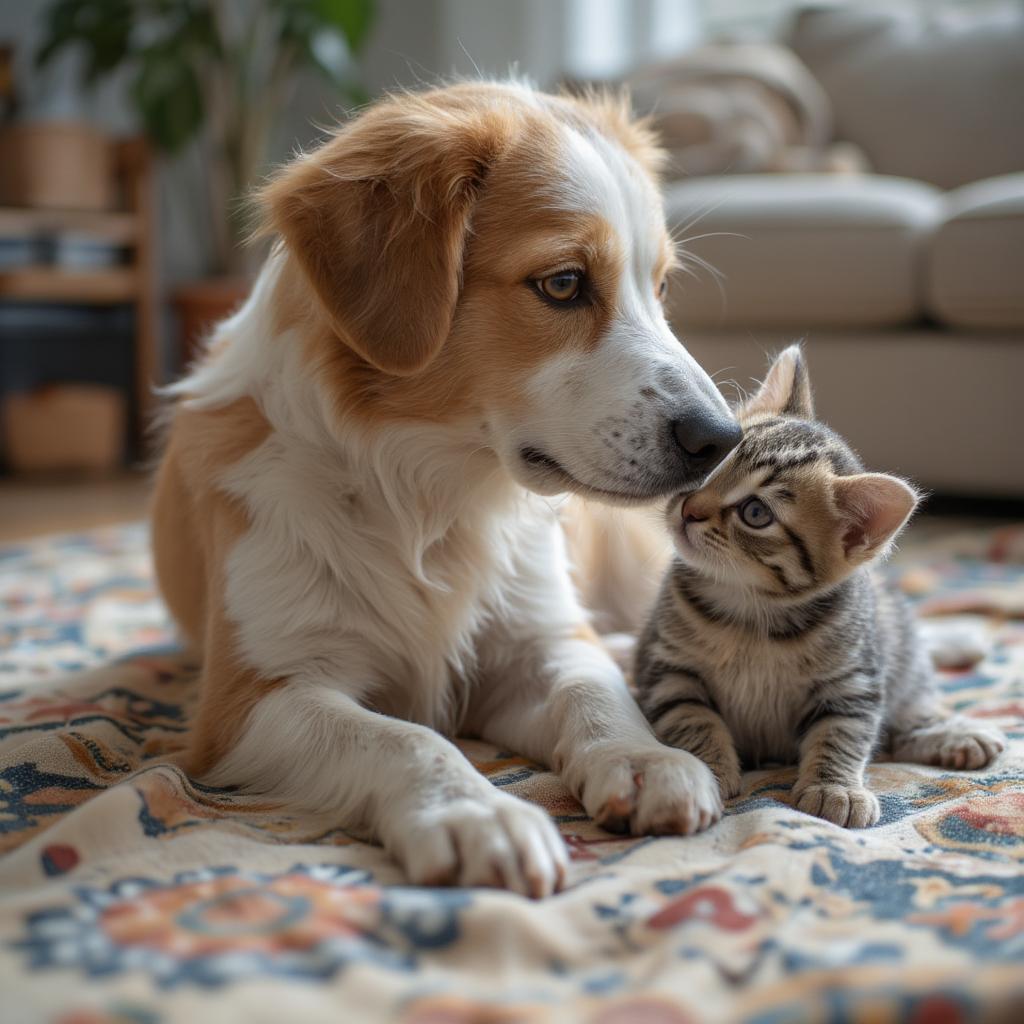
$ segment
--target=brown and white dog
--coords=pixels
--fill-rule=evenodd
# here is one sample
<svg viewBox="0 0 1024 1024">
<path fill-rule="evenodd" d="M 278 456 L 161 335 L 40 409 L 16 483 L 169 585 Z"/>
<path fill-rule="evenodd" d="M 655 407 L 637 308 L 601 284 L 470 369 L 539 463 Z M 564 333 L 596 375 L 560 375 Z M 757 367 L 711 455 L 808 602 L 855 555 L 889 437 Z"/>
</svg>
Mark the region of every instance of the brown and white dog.
<svg viewBox="0 0 1024 1024">
<path fill-rule="evenodd" d="M 611 503 L 646 502 L 697 481 L 738 441 L 739 431 L 714 386 L 669 330 L 660 301 L 673 256 L 654 175 L 659 153 L 618 100 L 553 98 L 517 84 L 468 84 L 382 100 L 316 151 L 287 165 L 262 194 L 270 228 L 281 236 L 244 307 L 215 331 L 205 358 L 174 390 L 176 409 L 154 501 L 154 546 L 160 587 L 181 628 L 202 652 L 202 694 L 184 766 L 213 784 L 237 784 L 336 815 L 340 824 L 381 840 L 414 882 L 496 885 L 540 897 L 562 884 L 567 853 L 545 813 L 492 787 L 445 736 L 475 734 L 556 769 L 597 822 L 620 831 L 685 834 L 707 826 L 722 813 L 717 782 L 698 759 L 658 743 L 627 691 L 623 676 L 593 636 L 570 582 L 562 534 L 549 496 L 570 491 Z"/>
</svg>

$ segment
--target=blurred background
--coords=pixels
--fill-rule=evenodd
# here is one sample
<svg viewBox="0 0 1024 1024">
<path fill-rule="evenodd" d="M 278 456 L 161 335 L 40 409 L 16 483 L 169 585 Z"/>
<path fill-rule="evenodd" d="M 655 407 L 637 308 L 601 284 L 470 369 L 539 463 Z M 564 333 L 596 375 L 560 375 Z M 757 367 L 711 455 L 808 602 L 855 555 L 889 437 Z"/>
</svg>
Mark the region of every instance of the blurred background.
<svg viewBox="0 0 1024 1024">
<path fill-rule="evenodd" d="M 665 206 L 686 258 L 669 298 L 672 326 L 730 397 L 764 371 L 768 352 L 795 338 L 805 338 L 821 416 L 852 440 L 872 467 L 903 473 L 935 493 L 931 507 L 1019 516 L 1024 495 L 1020 389 L 1024 381 L 1024 3 L 1014 0 L 903 0 L 815 3 L 786 0 L 37 0 L 0 0 L 0 540 L 143 514 L 151 389 L 182 372 L 208 325 L 242 301 L 261 253 L 245 246 L 247 192 L 274 166 L 385 89 L 433 84 L 446 75 L 526 75 L 545 88 L 600 82 L 629 85 L 638 112 L 652 115 L 670 155 Z"/>
</svg>

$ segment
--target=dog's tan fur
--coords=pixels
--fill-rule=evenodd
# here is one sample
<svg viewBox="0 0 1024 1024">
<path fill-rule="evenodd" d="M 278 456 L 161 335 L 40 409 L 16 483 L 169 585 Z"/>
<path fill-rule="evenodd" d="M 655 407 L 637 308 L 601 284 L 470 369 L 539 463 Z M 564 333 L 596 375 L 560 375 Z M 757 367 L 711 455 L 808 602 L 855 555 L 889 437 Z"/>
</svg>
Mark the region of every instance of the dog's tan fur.
<svg viewBox="0 0 1024 1024">
<path fill-rule="evenodd" d="M 187 639 L 203 654 L 201 699 L 182 766 L 201 777 L 223 757 L 254 704 L 280 681 L 265 678 L 237 658 L 235 628 L 224 608 L 223 591 L 225 555 L 250 526 L 244 507 L 216 487 L 220 473 L 260 445 L 271 429 L 252 399 L 244 398 L 214 412 L 188 410 L 181 412 L 157 477 L 153 501 L 153 517 L 155 566 L 163 597 Z"/>
</svg>

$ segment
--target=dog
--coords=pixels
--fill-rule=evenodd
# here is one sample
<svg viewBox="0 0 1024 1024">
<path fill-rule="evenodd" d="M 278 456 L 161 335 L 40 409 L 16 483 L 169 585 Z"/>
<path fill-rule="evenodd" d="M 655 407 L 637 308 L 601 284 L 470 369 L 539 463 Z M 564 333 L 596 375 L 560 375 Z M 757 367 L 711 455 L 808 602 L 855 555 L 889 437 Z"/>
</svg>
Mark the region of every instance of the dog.
<svg viewBox="0 0 1024 1024">
<path fill-rule="evenodd" d="M 447 737 L 475 735 L 555 769 L 595 821 L 616 832 L 689 834 L 722 814 L 718 786 L 702 762 L 656 741 L 574 593 L 553 496 L 572 492 L 608 504 L 644 504 L 696 483 L 738 442 L 740 431 L 714 385 L 668 328 L 661 305 L 674 256 L 658 190 L 656 141 L 618 97 L 553 97 L 516 83 L 467 83 L 385 98 L 279 172 L 259 194 L 266 227 L 278 237 L 245 305 L 213 331 L 205 356 L 172 390 L 172 423 L 158 474 L 152 518 L 156 572 L 167 606 L 202 657 L 200 700 L 181 765 L 210 784 L 236 786 L 335 815 L 340 825 L 382 843 L 414 883 L 498 886 L 539 898 L 564 885 L 568 855 L 547 813 L 492 787 Z"/>
</svg>

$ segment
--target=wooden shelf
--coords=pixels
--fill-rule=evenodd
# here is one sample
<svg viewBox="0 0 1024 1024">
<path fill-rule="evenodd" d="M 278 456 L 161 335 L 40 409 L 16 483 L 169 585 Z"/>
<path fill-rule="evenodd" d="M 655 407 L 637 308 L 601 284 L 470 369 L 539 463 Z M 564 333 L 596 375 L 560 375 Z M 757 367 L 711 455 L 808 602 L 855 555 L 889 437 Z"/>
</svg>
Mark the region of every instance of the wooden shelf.
<svg viewBox="0 0 1024 1024">
<path fill-rule="evenodd" d="M 104 306 L 128 304 L 135 309 L 134 372 L 135 409 L 137 418 L 135 434 L 144 448 L 153 400 L 153 385 L 158 382 L 160 305 L 156 268 L 156 215 L 152 158 L 148 147 L 142 138 L 111 140 L 113 180 L 109 194 L 119 197 L 120 208 L 110 211 L 29 208 L 0 204 L 0 235 L 12 238 L 40 236 L 79 235 L 126 249 L 127 264 L 110 267 L 80 268 L 58 264 L 29 266 L 0 270 L 0 302 L 25 302 Z"/>
<path fill-rule="evenodd" d="M 128 266 L 94 270 L 74 270 L 51 267 L 30 267 L 0 272 L 0 298 L 27 301 L 45 301 L 102 305 L 136 302 L 139 288 L 137 268 Z"/>
<path fill-rule="evenodd" d="M 22 237 L 43 234 L 59 234 L 70 233 L 86 235 L 99 240 L 128 245 L 134 243 L 139 233 L 139 219 L 135 213 L 115 211 L 111 212 L 0 207 L 0 235 L 10 237 Z"/>
</svg>

